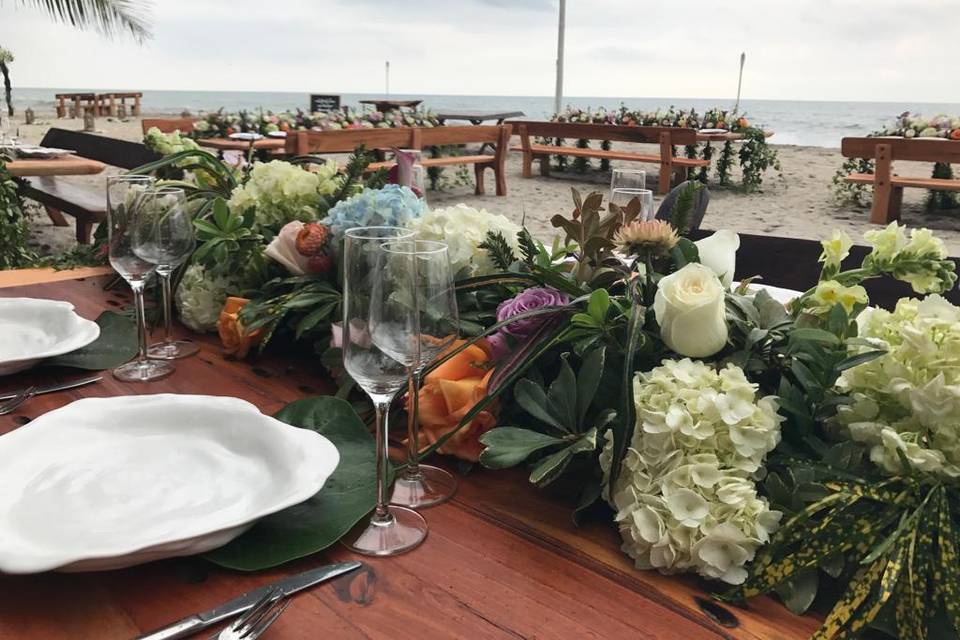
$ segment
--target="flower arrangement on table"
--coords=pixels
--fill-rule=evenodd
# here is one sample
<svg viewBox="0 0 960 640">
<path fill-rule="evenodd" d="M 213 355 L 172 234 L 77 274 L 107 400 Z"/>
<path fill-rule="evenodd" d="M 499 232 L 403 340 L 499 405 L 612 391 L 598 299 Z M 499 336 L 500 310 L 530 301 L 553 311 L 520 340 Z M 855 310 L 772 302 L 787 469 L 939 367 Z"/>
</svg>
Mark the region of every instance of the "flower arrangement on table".
<svg viewBox="0 0 960 640">
<path fill-rule="evenodd" d="M 960 117 L 952 117 L 942 114 L 928 118 L 905 111 L 888 126 L 870 133 L 868 137 L 889 137 L 945 139 L 960 142 Z M 848 158 L 832 178 L 832 189 L 837 203 L 864 208 L 869 205 L 869 184 L 849 183 L 844 180 L 853 173 L 874 173 L 874 160 L 865 158 Z M 960 202 L 955 192 L 930 190 L 925 203 L 926 211 L 952 210 L 960 208 Z M 950 163 L 934 163 L 931 177 L 937 179 L 952 179 L 954 174 Z"/>
<path fill-rule="evenodd" d="M 427 111 L 394 111 L 386 113 L 375 111 L 357 110 L 347 107 L 335 111 L 308 113 L 300 110 L 275 113 L 268 111 L 256 113 L 244 110 L 234 113 L 227 112 L 222 109 L 204 114 L 195 124 L 191 136 L 195 138 L 214 137 L 226 137 L 233 133 L 248 132 L 267 135 L 273 132 L 310 129 L 321 130 L 333 130 L 358 128 L 421 127 L 442 126 L 434 113 Z"/>
<path fill-rule="evenodd" d="M 954 288 L 958 275 L 941 242 L 925 229 L 907 231 L 895 223 L 864 235 L 872 249 L 860 265 L 846 265 L 852 239 L 840 231 L 823 242 L 820 278 L 786 307 L 761 288 L 732 281 L 739 238 L 727 230 L 696 242 L 686 238 L 692 198 L 682 198 L 671 221 L 637 221 L 639 202 L 604 208 L 601 194 L 575 195 L 572 214 L 552 217 L 558 236 L 547 246 L 507 219 L 463 206 L 429 210 L 406 187 L 359 182 L 358 159 L 343 176 L 323 164 L 315 174 L 294 163 L 255 164 L 245 182 L 229 172 L 219 179 L 234 182 L 228 198 L 197 189 L 199 245 L 179 287 L 178 298 L 183 319 L 198 329 L 218 328 L 225 347 L 239 357 L 280 337 L 314 348 L 347 395 L 352 383 L 338 364 L 339 240 L 349 227 L 384 223 L 417 229 L 423 237 L 447 241 L 457 274 L 463 338 L 428 368 L 420 397 L 424 454 L 447 453 L 495 470 L 524 464 L 537 487 L 557 483 L 576 488 L 575 520 L 605 513 L 620 530 L 625 551 L 641 569 L 697 573 L 728 589 L 721 597 L 737 601 L 774 590 L 794 612 L 806 611 L 819 591 L 829 610 L 818 638 L 850 637 L 874 622 L 907 638 L 933 637 L 942 614 L 960 632 L 957 499 L 960 462 L 956 416 L 960 414 L 960 310 L 938 295 Z M 871 308 L 862 282 L 879 276 L 907 281 L 922 300 L 902 300 L 891 313 Z M 203 151 L 194 153 L 196 165 L 208 169 Z"/>
<path fill-rule="evenodd" d="M 593 108 L 581 109 L 568 107 L 564 112 L 552 115 L 551 121 L 620 125 L 627 126 L 661 126 L 700 129 L 722 129 L 743 136 L 738 150 L 731 141 L 723 141 L 715 164 L 716 180 L 722 186 L 732 185 L 731 170 L 738 162 L 742 170 L 742 186 L 749 191 L 760 187 L 765 173 L 770 169 L 781 171 L 776 151 L 767 144 L 765 131 L 751 125 L 746 115 L 719 108 L 712 108 L 701 114 L 694 109 L 685 110 L 672 107 L 650 111 L 631 110 L 621 103 L 620 109 Z M 711 142 L 687 146 L 684 152 L 688 158 L 701 158 L 708 161 L 713 160 L 715 150 Z M 590 170 L 590 160 L 586 158 L 574 158 L 571 168 L 580 174 Z M 696 178 L 706 184 L 709 176 L 709 167 L 703 167 Z M 558 170 L 565 170 L 568 162 L 565 156 L 557 155 Z M 609 171 L 609 161 L 601 159 L 599 171 Z M 589 140 L 577 140 L 578 148 L 589 148 Z M 611 147 L 610 141 L 601 141 L 601 148 L 608 151 Z M 563 140 L 558 139 L 551 141 L 558 146 L 563 146 Z"/>
</svg>

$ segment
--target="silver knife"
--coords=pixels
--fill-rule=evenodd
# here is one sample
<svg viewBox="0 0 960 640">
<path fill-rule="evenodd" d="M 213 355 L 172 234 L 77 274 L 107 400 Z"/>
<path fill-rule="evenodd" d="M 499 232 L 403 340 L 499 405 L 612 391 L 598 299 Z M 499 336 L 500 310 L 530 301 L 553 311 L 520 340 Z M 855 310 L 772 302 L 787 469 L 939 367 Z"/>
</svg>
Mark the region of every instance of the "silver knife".
<svg viewBox="0 0 960 640">
<path fill-rule="evenodd" d="M 96 382 L 102 380 L 102 376 L 93 376 L 95 377 L 84 378 L 62 383 L 37 388 L 33 395 L 38 395 L 48 393 L 75 388 Z M 0 394 L 0 400 L 10 399 L 17 396 L 22 390 L 18 390 L 12 392 Z"/>
<path fill-rule="evenodd" d="M 350 572 L 362 566 L 361 562 L 350 562 L 328 565 L 288 577 L 271 584 L 265 585 L 246 593 L 212 609 L 186 617 L 162 628 L 136 638 L 135 640 L 174 640 L 187 637 L 222 621 L 240 614 L 248 609 L 254 604 L 269 590 L 277 588 L 283 592 L 284 596 L 288 596 L 337 576 Z"/>
</svg>

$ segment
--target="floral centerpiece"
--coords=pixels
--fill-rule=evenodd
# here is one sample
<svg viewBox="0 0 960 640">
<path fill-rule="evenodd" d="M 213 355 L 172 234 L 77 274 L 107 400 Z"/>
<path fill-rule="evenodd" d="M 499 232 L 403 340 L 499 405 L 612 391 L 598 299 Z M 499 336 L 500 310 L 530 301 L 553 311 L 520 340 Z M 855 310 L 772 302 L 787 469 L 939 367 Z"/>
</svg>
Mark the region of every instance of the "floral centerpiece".
<svg viewBox="0 0 960 640">
<path fill-rule="evenodd" d="M 223 109 L 203 114 L 194 125 L 193 138 L 216 137 L 226 137 L 233 133 L 257 133 L 263 135 L 294 130 L 332 130 L 362 128 L 419 127 L 441 126 L 437 116 L 429 111 L 393 111 L 386 113 L 376 111 L 358 110 L 348 107 L 334 111 L 308 113 L 301 110 L 278 112 L 267 111 L 253 112 L 242 109 L 234 114 Z"/>
<path fill-rule="evenodd" d="M 895 223 L 864 235 L 872 250 L 859 265 L 848 264 L 852 239 L 838 231 L 822 243 L 820 279 L 785 306 L 756 285 L 732 283 L 738 239 L 728 230 L 694 243 L 688 237 L 691 198 L 682 198 L 671 221 L 637 221 L 640 203 L 604 206 L 601 194 L 574 195 L 572 214 L 553 216 L 558 235 L 549 246 L 507 221 L 463 206 L 429 211 L 408 188 L 362 181 L 362 157 L 339 176 L 322 164 L 314 178 L 299 176 L 313 165 L 254 166 L 248 177 L 215 174 L 230 192 L 196 189 L 200 244 L 180 285 L 181 313 L 207 328 L 214 319 L 226 349 L 238 357 L 277 342 L 280 336 L 318 351 L 346 395 L 352 383 L 338 363 L 339 238 L 350 225 L 397 224 L 449 243 L 461 279 L 457 285 L 463 337 L 427 368 L 419 399 L 426 455 L 440 451 L 494 469 L 524 465 L 534 485 L 574 487 L 574 518 L 605 517 L 620 531 L 623 549 L 641 569 L 696 573 L 711 580 L 720 597 L 737 601 L 774 590 L 794 612 L 805 611 L 820 593 L 828 612 L 817 638 L 850 637 L 873 623 L 918 640 L 932 634 L 942 616 L 960 632 L 957 491 L 960 457 L 956 428 L 960 310 L 940 296 L 956 285 L 957 273 L 941 242 L 925 229 L 906 231 Z M 871 308 L 863 282 L 872 278 L 893 278 L 909 283 L 920 300 L 903 300 L 891 312 Z M 175 154 L 165 161 L 173 163 L 200 151 Z M 203 155 L 190 162 L 213 172 Z"/>
</svg>

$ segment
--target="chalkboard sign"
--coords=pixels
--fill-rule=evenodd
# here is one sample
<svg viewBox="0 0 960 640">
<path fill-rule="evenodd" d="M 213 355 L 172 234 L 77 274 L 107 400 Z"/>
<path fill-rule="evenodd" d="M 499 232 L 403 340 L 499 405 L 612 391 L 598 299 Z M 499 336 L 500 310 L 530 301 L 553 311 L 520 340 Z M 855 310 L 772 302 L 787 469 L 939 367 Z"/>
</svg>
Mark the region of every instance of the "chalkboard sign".
<svg viewBox="0 0 960 640">
<path fill-rule="evenodd" d="M 340 108 L 340 95 L 328 95 L 310 94 L 310 112 L 325 112 L 339 110 Z"/>
</svg>

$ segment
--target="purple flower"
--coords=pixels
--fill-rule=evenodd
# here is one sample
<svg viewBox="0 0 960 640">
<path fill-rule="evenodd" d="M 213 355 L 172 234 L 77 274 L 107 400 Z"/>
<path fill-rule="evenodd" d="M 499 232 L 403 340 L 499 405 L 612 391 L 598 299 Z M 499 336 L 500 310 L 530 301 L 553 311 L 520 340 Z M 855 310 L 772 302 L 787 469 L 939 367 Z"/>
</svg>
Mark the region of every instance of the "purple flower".
<svg viewBox="0 0 960 640">
<path fill-rule="evenodd" d="M 537 287 L 522 291 L 513 298 L 501 302 L 497 309 L 497 321 L 500 322 L 529 311 L 544 307 L 559 306 L 565 305 L 570 301 L 569 296 L 551 287 Z M 505 326 L 500 330 L 520 340 L 524 340 L 534 334 L 541 325 L 551 317 L 547 314 L 538 316 L 528 317 Z"/>
</svg>

